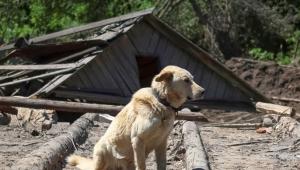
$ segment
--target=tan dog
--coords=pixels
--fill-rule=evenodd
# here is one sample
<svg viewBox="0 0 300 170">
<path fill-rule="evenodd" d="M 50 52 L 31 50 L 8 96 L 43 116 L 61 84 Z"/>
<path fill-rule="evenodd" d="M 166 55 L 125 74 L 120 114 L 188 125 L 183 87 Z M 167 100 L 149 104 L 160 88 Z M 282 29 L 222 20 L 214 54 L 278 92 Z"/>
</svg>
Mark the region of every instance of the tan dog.
<svg viewBox="0 0 300 170">
<path fill-rule="evenodd" d="M 178 108 L 188 99 L 196 99 L 201 97 L 204 91 L 205 90 L 193 81 L 193 76 L 186 70 L 176 66 L 166 66 L 159 74 L 154 77 L 150 88 L 143 88 L 137 91 L 133 96 L 131 100 L 121 111 L 112 122 L 105 134 L 94 147 L 93 159 L 89 159 L 74 155 L 71 155 L 67 160 L 70 165 L 75 166 L 83 170 L 113 170 L 117 169 L 132 170 L 146 170 L 145 160 L 147 156 L 151 151 L 155 151 L 157 166 L 158 170 L 166 170 L 166 155 L 167 139 L 169 134 L 172 129 L 175 118 L 176 108 Z"/>
</svg>

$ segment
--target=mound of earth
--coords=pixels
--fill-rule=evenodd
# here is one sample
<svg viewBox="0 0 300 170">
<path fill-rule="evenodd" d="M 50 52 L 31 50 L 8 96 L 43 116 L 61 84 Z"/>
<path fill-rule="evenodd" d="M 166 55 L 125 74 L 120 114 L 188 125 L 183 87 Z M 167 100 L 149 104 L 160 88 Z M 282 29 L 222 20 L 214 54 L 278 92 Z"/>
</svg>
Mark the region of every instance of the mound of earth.
<svg viewBox="0 0 300 170">
<path fill-rule="evenodd" d="M 294 67 L 285 66 L 281 66 L 273 62 L 267 62 L 238 58 L 233 58 L 227 61 L 226 61 L 225 65 L 237 75 L 263 94 L 270 98 L 275 97 L 284 97 L 291 98 L 300 99 L 300 68 Z M 285 102 L 273 101 L 281 104 L 288 105 L 294 107 L 300 113 L 300 103 L 294 102 Z"/>
</svg>

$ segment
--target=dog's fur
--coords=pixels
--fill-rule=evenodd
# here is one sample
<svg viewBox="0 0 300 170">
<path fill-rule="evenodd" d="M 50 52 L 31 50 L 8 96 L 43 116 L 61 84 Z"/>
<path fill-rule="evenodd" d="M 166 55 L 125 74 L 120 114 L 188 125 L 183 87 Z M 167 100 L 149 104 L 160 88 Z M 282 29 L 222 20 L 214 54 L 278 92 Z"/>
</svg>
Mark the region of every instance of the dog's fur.
<svg viewBox="0 0 300 170">
<path fill-rule="evenodd" d="M 176 66 L 166 66 L 159 74 L 154 77 L 150 88 L 143 88 L 137 91 L 133 96 L 131 100 L 121 111 L 112 122 L 105 134 L 94 147 L 93 159 L 89 159 L 74 155 L 69 156 L 67 161 L 70 165 L 75 166 L 83 170 L 113 170 L 117 169 L 132 170 L 146 170 L 145 160 L 147 156 L 151 151 L 155 151 L 157 166 L 158 170 L 166 170 L 166 155 L 167 137 L 172 129 L 175 118 L 175 112 L 174 108 L 178 108 L 188 99 L 199 99 L 205 90 L 193 81 L 193 76 L 186 70 Z M 169 103 L 167 105 L 163 103 Z"/>
</svg>

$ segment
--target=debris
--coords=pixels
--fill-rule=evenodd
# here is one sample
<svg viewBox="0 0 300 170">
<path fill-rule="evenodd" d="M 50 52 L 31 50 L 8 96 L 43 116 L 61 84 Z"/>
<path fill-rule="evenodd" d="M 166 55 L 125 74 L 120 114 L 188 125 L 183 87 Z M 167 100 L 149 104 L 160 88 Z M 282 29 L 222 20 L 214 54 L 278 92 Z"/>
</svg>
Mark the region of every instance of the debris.
<svg viewBox="0 0 300 170">
<path fill-rule="evenodd" d="M 268 114 L 277 114 L 289 116 L 294 116 L 295 112 L 295 111 L 292 107 L 277 105 L 278 104 L 265 103 L 261 102 L 257 102 L 255 105 L 257 111 L 260 112 Z"/>
<path fill-rule="evenodd" d="M 25 170 L 30 169 L 49 169 L 49 167 L 52 169 L 61 169 L 61 163 L 63 159 L 68 155 L 75 150 L 73 144 L 82 144 L 86 140 L 89 127 L 93 126 L 93 121 L 97 115 L 92 113 L 86 113 L 74 122 L 68 129 L 68 133 L 64 133 L 52 139 L 37 149 L 26 155 L 21 159 L 16 162 L 11 169 L 21 169 Z"/>
<path fill-rule="evenodd" d="M 33 136 L 39 135 L 38 134 L 39 131 L 48 130 L 50 129 L 53 123 L 57 123 L 57 116 L 55 111 L 54 110 L 38 109 L 33 109 L 18 107 L 20 108 L 17 108 L 18 111 L 17 118 L 20 122 L 21 126 L 25 128 L 25 130 L 26 130 L 32 133 Z"/>
<path fill-rule="evenodd" d="M 300 123 L 294 119 L 289 117 L 281 117 L 279 121 L 274 127 L 274 133 L 277 137 L 284 138 L 289 137 L 300 138 Z"/>
<path fill-rule="evenodd" d="M 272 131 L 272 127 L 259 127 L 261 128 L 257 128 L 256 131 L 258 133 L 271 133 Z"/>
</svg>

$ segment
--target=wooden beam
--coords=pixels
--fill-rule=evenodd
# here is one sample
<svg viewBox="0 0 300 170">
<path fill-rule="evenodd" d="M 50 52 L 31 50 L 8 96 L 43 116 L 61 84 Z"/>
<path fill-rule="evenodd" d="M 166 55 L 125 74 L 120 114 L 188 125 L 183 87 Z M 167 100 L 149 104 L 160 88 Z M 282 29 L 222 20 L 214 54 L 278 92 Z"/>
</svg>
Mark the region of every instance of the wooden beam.
<svg viewBox="0 0 300 170">
<path fill-rule="evenodd" d="M 93 52 L 97 50 L 100 50 L 100 47 L 96 46 L 90 48 L 88 48 L 84 50 L 70 55 L 59 59 L 51 62 L 48 64 L 56 64 L 68 61 L 68 60 L 72 60 L 78 57 L 86 55 Z"/>
<path fill-rule="evenodd" d="M 219 75 L 229 82 L 235 87 L 237 87 L 251 98 L 252 98 L 257 101 L 271 102 L 270 101 L 270 100 L 253 88 L 251 86 L 241 79 L 215 59 L 209 54 L 193 43 L 164 23 L 152 15 L 148 15 L 144 17 L 144 18 L 147 23 L 155 29 L 157 30 L 179 48 L 186 52 L 190 55 L 194 57 L 214 71 Z"/>
<path fill-rule="evenodd" d="M 268 114 L 276 114 L 290 116 L 294 116 L 295 112 L 295 111 L 292 107 L 277 105 L 278 104 L 265 103 L 261 102 L 257 102 L 255 106 L 257 111 Z"/>
<path fill-rule="evenodd" d="M 106 103 L 115 104 L 119 104 L 123 105 L 128 103 L 130 100 L 130 98 L 126 97 L 117 96 L 106 94 L 96 93 L 92 93 L 84 92 L 77 90 L 78 91 L 64 90 L 54 90 L 53 92 L 55 96 L 55 97 L 64 98 L 69 98 L 76 99 L 74 98 L 85 99 L 91 102 Z"/>
<path fill-rule="evenodd" d="M 74 63 L 69 63 L 67 64 L 51 64 L 35 65 L 0 65 L 0 70 L 50 70 L 61 69 L 74 68 L 78 67 L 78 64 Z"/>
<path fill-rule="evenodd" d="M 54 76 L 59 74 L 63 74 L 71 71 L 75 69 L 73 68 L 67 68 L 69 69 L 65 69 L 56 71 L 43 74 L 31 77 L 18 80 L 10 82 L 0 84 L 0 87 L 2 87 L 6 86 L 19 84 L 24 82 L 31 81 L 36 79 L 49 77 Z"/>
<path fill-rule="evenodd" d="M 80 67 L 81 67 L 89 62 L 97 56 L 90 56 L 88 57 L 87 57 L 76 63 L 77 67 L 73 68 L 69 68 L 52 72 L 50 72 L 43 74 L 31 77 L 18 80 L 10 82 L 0 84 L 0 87 L 9 86 L 9 85 L 13 85 L 21 83 L 28 81 L 34 80 L 36 79 L 49 77 L 61 74 L 67 73 L 71 71 L 72 71 L 77 68 L 80 69 Z"/>
<path fill-rule="evenodd" d="M 300 102 L 300 99 L 293 98 L 279 97 L 274 96 L 272 97 L 271 98 L 271 99 L 276 100 L 288 102 Z"/>
<path fill-rule="evenodd" d="M 96 113 L 106 113 L 115 116 L 120 112 L 123 107 L 123 106 L 110 105 L 104 104 L 100 104 L 82 103 L 76 102 L 56 101 L 54 100 L 36 99 L 12 97 L 0 97 L 0 105 L 3 105 L 13 107 L 23 107 L 39 109 L 48 109 L 52 110 L 69 112 L 74 113 L 85 113 L 89 112 Z M 176 118 L 176 119 L 180 120 L 184 120 L 203 121 L 207 122 L 207 120 L 202 114 L 198 114 L 195 112 L 179 112 Z M 8 110 L 7 108 L 4 109 Z M 1 111 L 1 106 L 0 109 Z"/>
</svg>

